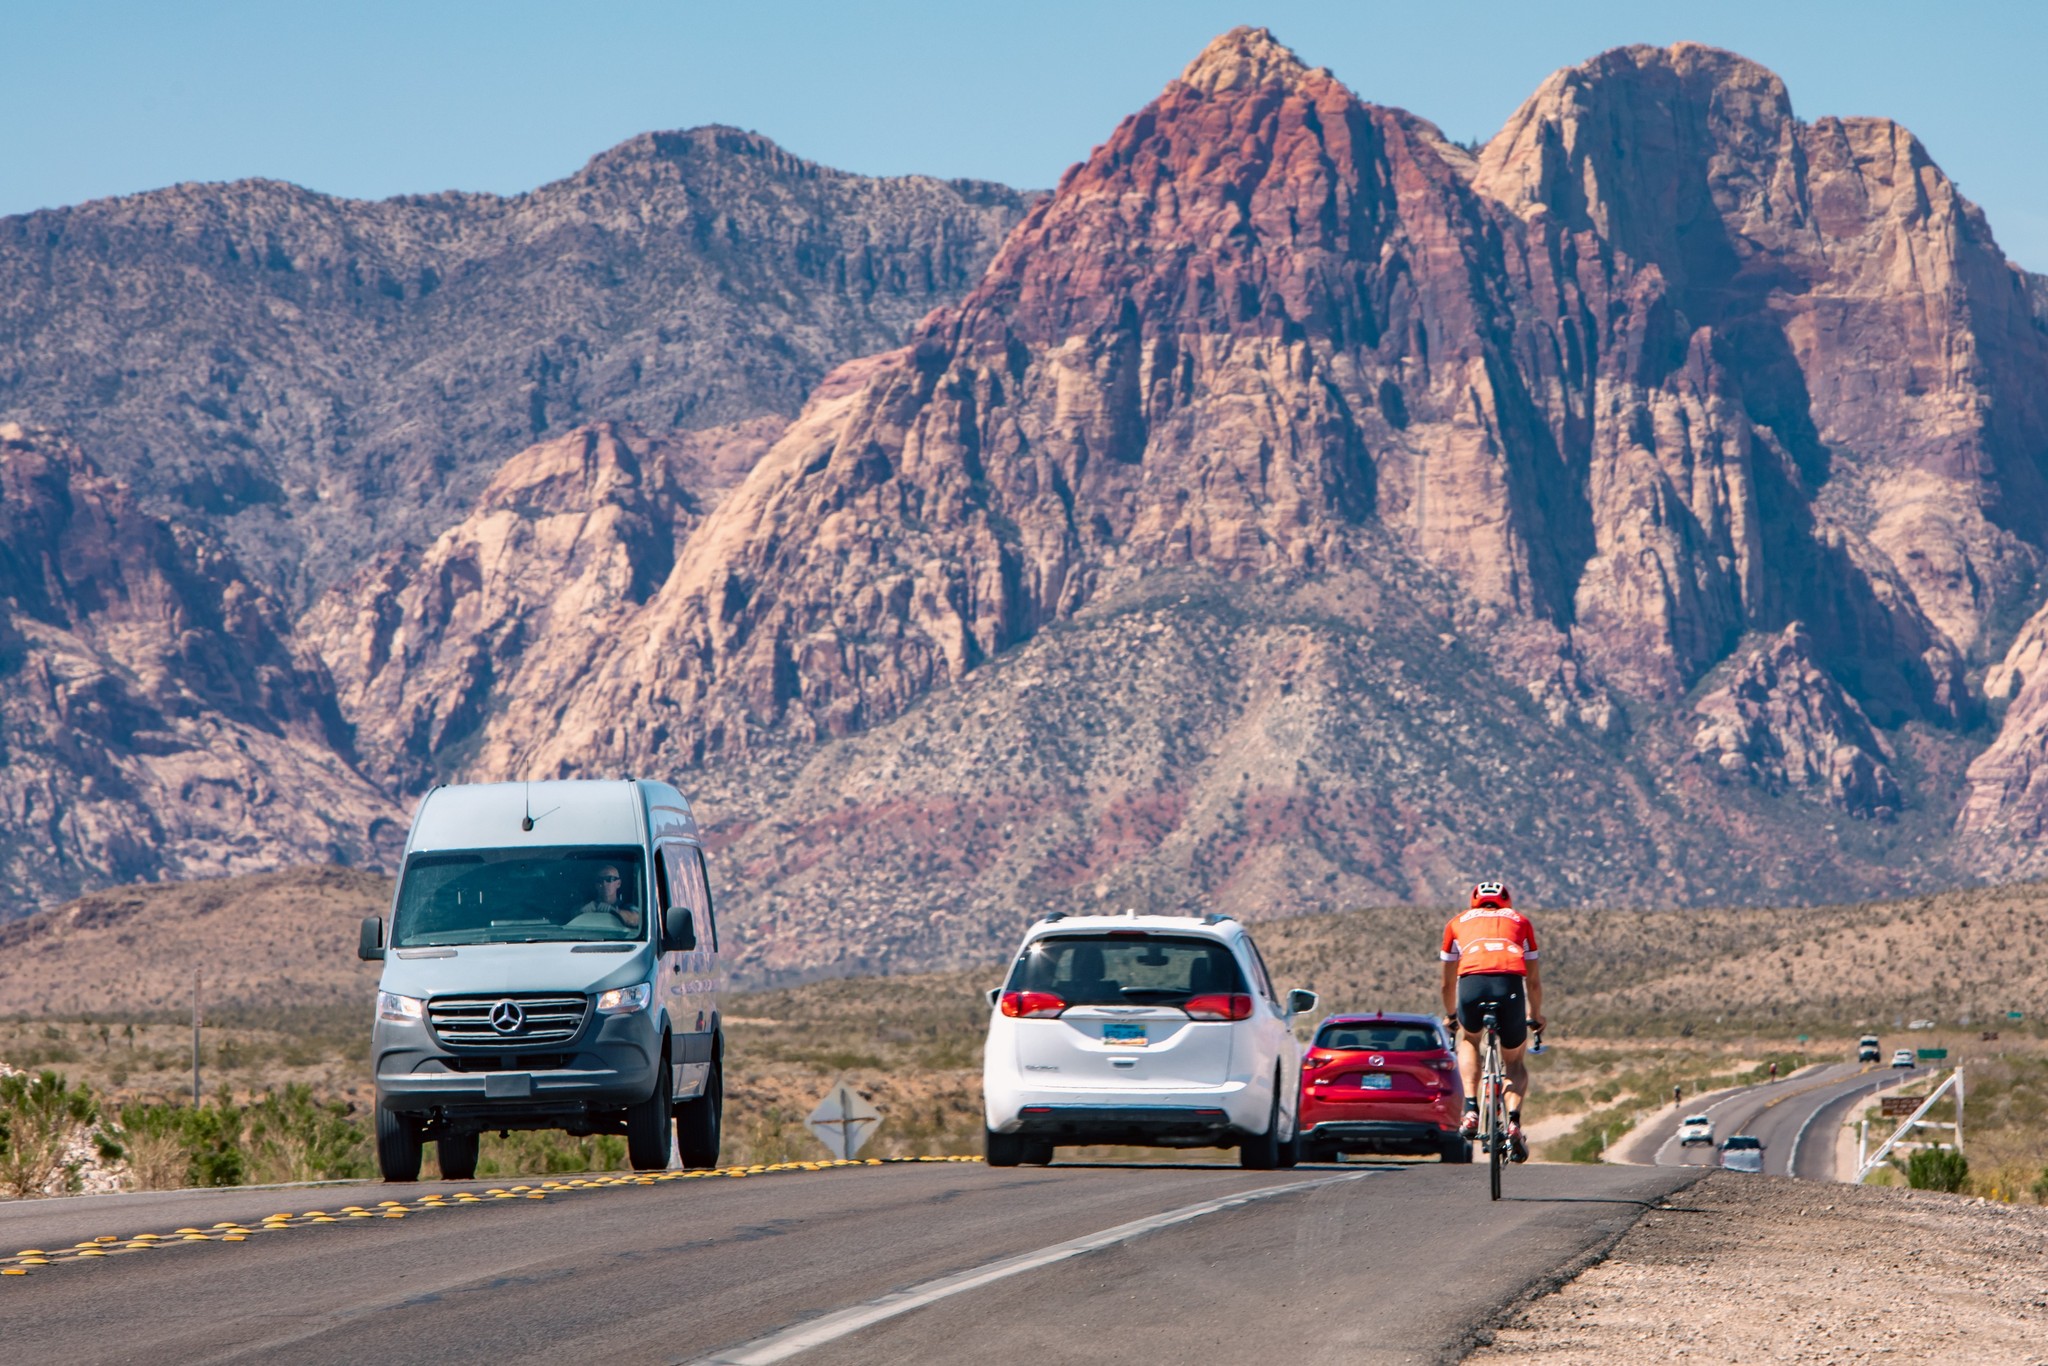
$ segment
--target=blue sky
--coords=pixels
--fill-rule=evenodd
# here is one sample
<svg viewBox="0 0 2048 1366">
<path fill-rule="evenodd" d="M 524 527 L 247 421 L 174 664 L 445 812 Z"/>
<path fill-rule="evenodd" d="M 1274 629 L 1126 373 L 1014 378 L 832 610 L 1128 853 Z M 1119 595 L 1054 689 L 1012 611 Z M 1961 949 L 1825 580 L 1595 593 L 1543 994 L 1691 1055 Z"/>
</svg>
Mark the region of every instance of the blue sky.
<svg viewBox="0 0 2048 1366">
<path fill-rule="evenodd" d="M 1411 108 L 1459 139 L 1490 135 L 1547 73 L 1617 44 L 1691 39 L 1736 49 L 1783 75 L 1801 116 L 1885 114 L 1906 123 L 1987 214 L 2006 252 L 2028 268 L 2048 272 L 2048 3 L 1925 3 L 1724 0 L 1691 4 L 1586 2 L 1286 3 L 867 3 L 432 3 L 37 3 L 17 0 L 0 7 L 0 47 L 10 58 L 0 94 L 0 214 L 188 181 L 273 176 L 332 193 L 366 197 L 454 188 L 512 193 L 557 178 L 637 131 L 721 122 L 759 130 L 802 156 L 854 171 L 983 177 L 1021 186 L 1046 186 L 1170 79 L 1210 37 L 1237 23 L 1265 24 L 1312 64 L 1329 66 L 1364 98 Z"/>
</svg>

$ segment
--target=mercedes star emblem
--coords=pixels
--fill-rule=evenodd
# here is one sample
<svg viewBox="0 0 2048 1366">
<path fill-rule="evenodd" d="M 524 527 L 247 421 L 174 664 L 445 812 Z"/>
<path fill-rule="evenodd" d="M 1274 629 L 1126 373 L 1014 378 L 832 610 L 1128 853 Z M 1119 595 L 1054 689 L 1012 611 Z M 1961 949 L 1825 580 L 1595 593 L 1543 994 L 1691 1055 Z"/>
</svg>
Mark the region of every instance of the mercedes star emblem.
<svg viewBox="0 0 2048 1366">
<path fill-rule="evenodd" d="M 518 1032 L 524 1023 L 524 1013 L 518 1004 L 508 999 L 499 1001 L 492 1009 L 489 1016 L 490 1023 L 497 1032 L 508 1035 Z"/>
</svg>

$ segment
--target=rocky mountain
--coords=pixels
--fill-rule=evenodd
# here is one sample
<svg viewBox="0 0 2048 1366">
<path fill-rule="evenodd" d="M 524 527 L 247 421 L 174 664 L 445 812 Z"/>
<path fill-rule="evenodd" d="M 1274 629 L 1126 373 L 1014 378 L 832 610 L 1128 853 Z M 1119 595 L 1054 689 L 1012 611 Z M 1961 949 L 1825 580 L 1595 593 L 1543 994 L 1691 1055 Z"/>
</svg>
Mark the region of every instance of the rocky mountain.
<svg viewBox="0 0 2048 1366">
<path fill-rule="evenodd" d="M 463 516 L 510 451 L 595 418 L 691 429 L 795 411 L 808 389 L 841 360 L 898 344 L 912 322 L 971 287 L 1026 199 L 994 184 L 853 176 L 800 160 L 753 133 L 710 127 L 641 136 L 602 154 L 569 178 L 513 198 L 455 192 L 361 203 L 268 181 L 192 185 L 0 219 L 0 417 L 68 432 L 152 511 L 216 531 L 262 584 L 296 604 L 390 544 L 422 545 Z"/>
<path fill-rule="evenodd" d="M 1799 121 L 1778 78 L 1735 55 L 1693 45 L 1616 50 L 1551 78 L 1475 157 L 1411 114 L 1368 104 L 1255 29 L 1223 36 L 1026 215 L 972 294 L 814 398 L 743 483 L 685 535 L 666 579 L 576 662 L 577 687 L 531 669 L 493 689 L 463 771 L 484 775 L 676 767 L 719 796 L 757 905 L 764 960 L 811 972 L 874 940 L 940 957 L 1048 896 L 1303 910 L 1328 898 L 1427 899 L 1433 883 L 1506 862 L 1553 895 L 1602 900 L 1647 881 L 1675 900 L 1796 896 L 1807 879 L 1874 889 L 1931 878 L 1984 702 L 1971 680 L 2038 597 L 2048 444 L 2048 334 L 1986 225 L 1903 128 L 1881 119 Z M 1892 835 L 1838 830 L 1840 815 L 1904 822 Z M 855 947 L 817 945 L 858 911 Z M 1042 706 L 998 680 L 1045 678 Z"/>
<path fill-rule="evenodd" d="M 317 656 L 295 642 L 282 604 L 250 584 L 238 563 L 210 538 L 141 511 L 126 488 L 101 474 L 74 444 L 0 422 L 0 816 L 0 884 L 9 889 L 1 919 L 33 909 L 37 892 L 147 878 L 221 875 L 274 867 L 280 860 L 367 863 L 387 858 L 403 834 L 405 816 L 393 798 L 355 773 L 332 682 Z"/>
<path fill-rule="evenodd" d="M 1269 916 L 1354 904 L 1432 904 L 1479 871 L 1504 871 L 1540 902 L 1617 905 L 1814 901 L 1934 886 L 2037 862 L 2025 821 L 2048 710 L 2036 695 L 2048 517 L 2048 324 L 1986 225 L 1907 131 L 1884 119 L 1798 119 L 1778 78 L 1736 55 L 1694 45 L 1618 49 L 1550 78 L 1476 155 L 1409 112 L 1368 104 L 1258 29 L 1227 33 L 1022 216 L 971 291 L 916 323 L 905 343 L 833 369 L 791 417 L 682 433 L 643 410 L 605 411 L 512 457 L 433 538 L 368 559 L 299 619 L 297 639 L 330 676 L 353 764 L 398 798 L 437 778 L 664 772 L 696 792 L 720 848 L 719 883 L 753 980 L 977 960 L 1029 913 L 1071 906 L 1211 907 Z"/>
</svg>

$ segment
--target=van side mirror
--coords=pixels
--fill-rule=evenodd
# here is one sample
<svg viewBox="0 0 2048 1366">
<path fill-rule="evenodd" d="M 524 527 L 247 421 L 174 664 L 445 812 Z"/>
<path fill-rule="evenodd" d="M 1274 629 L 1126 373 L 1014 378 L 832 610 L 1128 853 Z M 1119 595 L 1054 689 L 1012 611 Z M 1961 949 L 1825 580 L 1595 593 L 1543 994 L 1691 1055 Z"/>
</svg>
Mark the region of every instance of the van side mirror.
<svg viewBox="0 0 2048 1366">
<path fill-rule="evenodd" d="M 365 961 L 383 960 L 386 956 L 383 935 L 383 922 L 379 916 L 365 916 L 360 924 L 359 933 L 358 958 Z"/>
<path fill-rule="evenodd" d="M 1288 996 L 1288 1014 L 1293 1015 L 1305 1014 L 1314 1010 L 1320 998 L 1317 993 L 1303 989 L 1291 990 Z"/>
<path fill-rule="evenodd" d="M 688 906 L 671 904 L 662 914 L 663 952 L 687 952 L 696 950 L 697 942 L 694 918 Z"/>
<path fill-rule="evenodd" d="M 985 993 L 986 1000 L 991 1007 L 996 1006 L 999 1002 L 1002 991 L 1001 987 L 989 988 Z"/>
</svg>

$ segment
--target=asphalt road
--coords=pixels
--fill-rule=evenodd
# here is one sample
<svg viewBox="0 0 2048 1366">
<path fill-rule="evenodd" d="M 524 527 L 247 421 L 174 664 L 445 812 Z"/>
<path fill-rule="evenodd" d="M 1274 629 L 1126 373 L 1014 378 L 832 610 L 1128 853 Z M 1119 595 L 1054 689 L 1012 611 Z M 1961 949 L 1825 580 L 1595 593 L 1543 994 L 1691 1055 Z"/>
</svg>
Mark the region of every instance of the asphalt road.
<svg viewBox="0 0 2048 1366">
<path fill-rule="evenodd" d="M 0 1206 L 0 1259 L 16 1251 L 238 1221 L 251 1231 L 42 1266 L 0 1279 L 0 1358 L 41 1361 L 559 1361 L 568 1356 L 627 1362 L 955 1362 L 968 1356 L 1050 1361 L 1184 1362 L 1228 1355 L 1306 1363 L 1449 1360 L 1506 1305 L 1572 1271 L 1696 1173 L 1647 1167 L 1533 1165 L 1509 1171 L 1507 1200 L 1486 1200 L 1484 1167 L 1353 1163 L 1266 1174 L 1202 1165 L 1064 1166 L 997 1171 L 962 1163 L 894 1165 L 631 1184 L 418 1208 L 422 1192 L 485 1192 L 488 1183 L 145 1194 Z M 403 1195 L 414 1207 L 405 1217 L 378 1217 L 375 1203 Z M 264 1231 L 254 1221 L 287 1212 L 293 1226 Z M 315 1208 L 338 1223 L 305 1222 Z"/>
<path fill-rule="evenodd" d="M 1858 1100 L 1871 1092 L 1918 1075 L 1917 1070 L 1897 1069 L 1870 1064 L 1830 1064 L 1781 1081 L 1742 1088 L 1686 1107 L 1678 1117 L 1665 1116 L 1666 1135 L 1655 1149 L 1653 1160 L 1659 1166 L 1718 1166 L 1717 1150 L 1701 1145 L 1682 1149 L 1677 1140 L 1677 1118 L 1702 1112 L 1713 1118 L 1717 1142 L 1737 1133 L 1753 1134 L 1764 1142 L 1764 1166 L 1766 1173 L 1834 1181 L 1835 1130 Z"/>
</svg>

